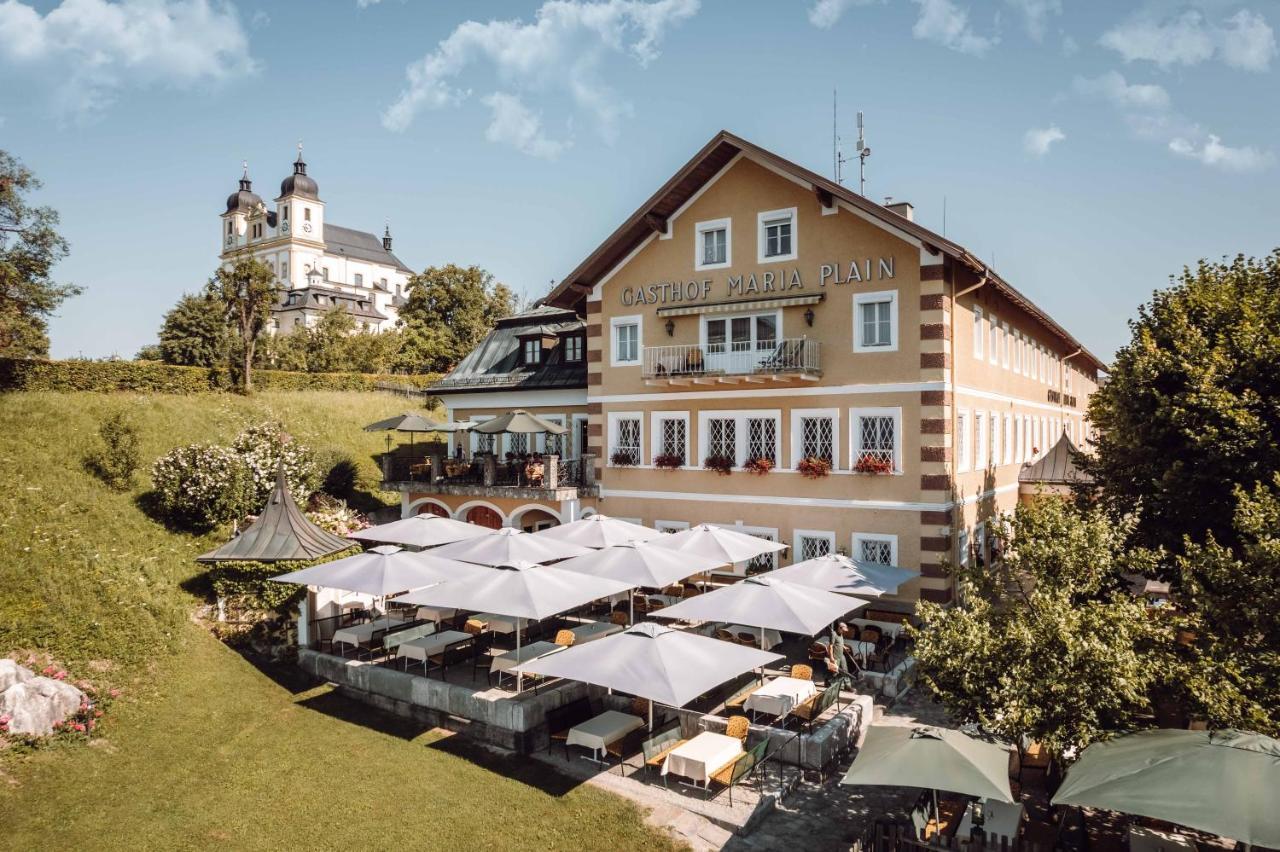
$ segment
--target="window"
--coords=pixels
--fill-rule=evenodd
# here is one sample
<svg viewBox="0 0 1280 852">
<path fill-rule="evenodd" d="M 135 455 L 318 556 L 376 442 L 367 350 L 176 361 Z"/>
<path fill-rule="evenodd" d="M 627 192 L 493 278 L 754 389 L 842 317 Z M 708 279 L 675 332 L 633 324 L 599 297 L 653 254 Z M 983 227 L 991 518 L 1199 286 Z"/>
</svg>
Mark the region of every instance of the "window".
<svg viewBox="0 0 1280 852">
<path fill-rule="evenodd" d="M 751 417 L 746 419 L 747 433 L 747 446 L 745 460 L 764 458 L 777 464 L 777 420 L 773 418 L 765 418 Z"/>
<path fill-rule="evenodd" d="M 827 416 L 820 416 L 812 417 L 806 416 L 800 418 L 801 439 L 799 455 L 801 459 L 808 458 L 824 459 L 834 466 L 835 462 L 834 441 L 834 418 Z"/>
<path fill-rule="evenodd" d="M 835 549 L 835 533 L 829 531 L 795 530 L 793 557 L 793 562 L 800 562 L 833 553 Z"/>
<path fill-rule="evenodd" d="M 854 300 L 855 321 L 854 352 L 875 351 L 895 351 L 897 347 L 897 291 L 857 294 Z"/>
<path fill-rule="evenodd" d="M 957 422 L 955 439 L 956 461 L 956 472 L 965 472 L 969 470 L 971 465 L 970 421 L 971 414 L 967 411 L 958 411 L 957 416 Z"/>
<path fill-rule="evenodd" d="M 611 318 L 612 342 L 612 366 L 619 366 L 640 365 L 640 348 L 641 326 L 642 321 L 640 316 L 630 316 Z"/>
<path fill-rule="evenodd" d="M 982 359 L 984 350 L 983 343 L 984 328 L 983 312 L 980 307 L 975 306 L 973 310 L 973 354 L 976 359 Z"/>
<path fill-rule="evenodd" d="M 705 411 L 699 414 L 701 453 L 701 459 L 713 456 L 722 456 L 732 459 L 736 467 L 741 467 L 751 458 L 768 458 L 777 463 L 779 456 L 778 440 L 781 414 L 778 410 L 751 409 L 736 411 Z"/>
<path fill-rule="evenodd" d="M 736 420 L 732 418 L 713 417 L 706 420 L 707 433 L 707 457 L 726 457 L 737 462 L 736 443 Z"/>
<path fill-rule="evenodd" d="M 328 267 L 322 267 L 323 280 L 329 281 L 330 271 Z"/>
<path fill-rule="evenodd" d="M 566 434 L 557 435 L 548 433 L 543 436 L 541 443 L 544 453 L 560 456 L 564 456 Z M 564 417 L 560 415 L 541 415 L 547 420 L 560 426 L 564 426 Z"/>
<path fill-rule="evenodd" d="M 676 521 L 656 520 L 653 527 L 660 532 L 667 534 L 671 534 L 685 530 L 689 528 L 689 523 L 686 521 Z"/>
<path fill-rule="evenodd" d="M 579 335 L 571 335 L 564 338 L 564 360 L 567 362 L 579 362 L 583 359 L 585 339 Z"/>
<path fill-rule="evenodd" d="M 537 365 L 541 363 L 542 343 L 540 338 L 527 339 L 522 342 L 522 356 L 524 365 Z"/>
<path fill-rule="evenodd" d="M 287 259 L 281 261 L 281 277 L 287 279 L 288 275 L 288 263 Z"/>
<path fill-rule="evenodd" d="M 285 204 L 282 208 L 282 221 L 288 221 L 289 217 L 289 206 Z"/>
<path fill-rule="evenodd" d="M 729 267 L 731 260 L 731 221 L 726 218 L 697 223 L 695 227 L 695 269 L 702 270 Z"/>
<path fill-rule="evenodd" d="M 998 365 L 999 359 L 1000 341 L 999 337 L 1000 333 L 999 321 L 995 315 L 991 314 L 989 318 L 989 333 L 988 338 L 989 360 L 990 364 L 994 365 Z"/>
<path fill-rule="evenodd" d="M 363 287 L 363 275 L 359 273 L 354 273 L 354 287 Z"/>
<path fill-rule="evenodd" d="M 999 414 L 992 411 L 989 421 L 990 451 L 989 455 L 990 465 L 997 468 L 1001 464 L 1000 447 L 1000 429 L 1001 423 Z"/>
<path fill-rule="evenodd" d="M 1005 413 L 1003 421 L 1003 464 L 1010 464 L 1014 462 L 1014 458 L 1013 451 L 1014 447 L 1013 438 L 1013 419 L 1011 414 Z"/>
<path fill-rule="evenodd" d="M 227 220 L 227 234 L 232 236 L 234 228 L 232 220 Z"/>
<path fill-rule="evenodd" d="M 379 284 L 380 288 L 384 291 L 388 291 L 388 280 L 384 277 L 379 279 Z"/>
<path fill-rule="evenodd" d="M 852 467 L 856 470 L 865 465 L 887 466 L 896 473 L 902 468 L 899 450 L 899 439 L 901 419 L 901 410 L 896 408 L 864 408 L 850 410 L 850 420 L 852 431 L 853 462 Z"/>
<path fill-rule="evenodd" d="M 642 415 L 637 412 L 610 412 L 608 416 L 610 439 L 610 451 L 609 462 L 612 466 L 614 456 L 621 454 L 629 456 L 635 465 L 642 463 Z"/>
<path fill-rule="evenodd" d="M 1014 456 L 1014 461 L 1021 463 L 1025 460 L 1025 424 L 1023 416 L 1015 416 L 1014 420 L 1015 424 L 1016 434 Z"/>
<path fill-rule="evenodd" d="M 529 452 L 529 435 L 522 433 L 511 433 L 507 435 L 507 452 L 521 457 Z"/>
<path fill-rule="evenodd" d="M 975 413 L 975 443 L 974 466 L 976 470 L 984 470 L 988 467 L 987 444 L 987 422 L 985 413 L 980 411 Z"/>
<path fill-rule="evenodd" d="M 796 208 L 790 208 L 760 213 L 758 217 L 759 228 L 758 243 L 758 261 L 762 263 L 796 259 L 796 236 L 795 232 Z"/>
<path fill-rule="evenodd" d="M 659 412 L 652 415 L 653 444 L 651 451 L 653 455 L 673 455 L 678 457 L 682 464 L 689 464 L 688 442 L 689 428 L 689 416 L 687 412 Z"/>
<path fill-rule="evenodd" d="M 1002 363 L 1003 369 L 1010 369 L 1011 365 L 1011 361 L 1012 339 L 1009 326 L 1007 322 L 1003 322 L 1001 327 L 1003 343 Z"/>
<path fill-rule="evenodd" d="M 304 207 L 304 220 L 310 223 L 311 219 L 311 212 L 310 208 Z"/>
<path fill-rule="evenodd" d="M 750 315 L 746 314 L 724 318 L 704 318 L 702 329 L 706 359 L 705 366 L 707 370 L 716 371 L 722 370 L 732 374 L 751 373 L 764 358 L 776 352 L 781 321 L 780 312 L 774 311 L 766 314 Z"/>
<path fill-rule="evenodd" d="M 854 533 L 852 538 L 853 550 L 853 558 L 858 561 L 886 565 L 896 565 L 898 543 L 897 536 L 893 535 L 862 533 Z"/>
<path fill-rule="evenodd" d="M 1039 380 L 1042 384 L 1046 382 L 1047 374 L 1047 353 L 1043 346 L 1038 346 L 1037 357 Z"/>
</svg>

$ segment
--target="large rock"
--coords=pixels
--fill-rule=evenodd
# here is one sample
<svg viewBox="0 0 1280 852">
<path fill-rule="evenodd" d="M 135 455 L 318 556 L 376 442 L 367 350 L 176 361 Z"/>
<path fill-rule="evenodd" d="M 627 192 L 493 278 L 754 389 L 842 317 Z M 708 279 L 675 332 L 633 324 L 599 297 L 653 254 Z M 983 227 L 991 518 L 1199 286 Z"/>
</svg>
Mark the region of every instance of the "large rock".
<svg viewBox="0 0 1280 852">
<path fill-rule="evenodd" d="M 41 676 L 36 676 L 13 684 L 0 693 L 0 716 L 10 716 L 8 728 L 10 732 L 44 736 L 53 733 L 55 723 L 61 722 L 79 709 L 85 697 L 82 691 L 68 683 Z"/>
<path fill-rule="evenodd" d="M 16 683 L 26 682 L 34 676 L 31 671 L 21 666 L 15 660 L 4 658 L 0 660 L 0 694 Z"/>
</svg>

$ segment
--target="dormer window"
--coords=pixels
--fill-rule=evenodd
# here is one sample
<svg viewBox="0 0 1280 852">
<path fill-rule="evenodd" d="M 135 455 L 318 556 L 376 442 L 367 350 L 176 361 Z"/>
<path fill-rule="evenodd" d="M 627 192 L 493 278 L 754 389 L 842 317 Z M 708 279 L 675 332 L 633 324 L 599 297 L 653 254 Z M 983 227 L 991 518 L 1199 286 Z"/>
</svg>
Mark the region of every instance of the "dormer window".
<svg viewBox="0 0 1280 852">
<path fill-rule="evenodd" d="M 540 338 L 525 339 L 522 343 L 522 358 L 523 364 L 529 366 L 541 364 L 542 347 L 542 342 Z"/>
<path fill-rule="evenodd" d="M 584 337 L 575 334 L 564 337 L 564 360 L 567 362 L 579 362 L 583 360 L 584 342 Z"/>
</svg>

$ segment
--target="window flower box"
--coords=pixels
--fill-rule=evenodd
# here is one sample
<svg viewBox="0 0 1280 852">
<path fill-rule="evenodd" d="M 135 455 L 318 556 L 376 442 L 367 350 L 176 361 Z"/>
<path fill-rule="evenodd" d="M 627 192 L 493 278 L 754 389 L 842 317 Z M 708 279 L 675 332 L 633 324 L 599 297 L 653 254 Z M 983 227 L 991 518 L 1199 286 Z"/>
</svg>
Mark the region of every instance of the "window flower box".
<svg viewBox="0 0 1280 852">
<path fill-rule="evenodd" d="M 714 471 L 721 475 L 729 475 L 734 465 L 734 459 L 721 455 L 714 455 L 706 458 L 703 464 L 704 468 Z"/>
<path fill-rule="evenodd" d="M 854 466 L 855 473 L 875 475 L 893 474 L 893 466 L 892 462 L 870 453 L 864 453 L 859 456 Z"/>
<path fill-rule="evenodd" d="M 653 463 L 656 468 L 666 470 L 674 470 L 683 466 L 684 462 L 684 458 L 679 455 L 671 453 L 663 453 L 653 457 Z"/>
<path fill-rule="evenodd" d="M 629 450 L 618 450 L 613 453 L 610 458 L 611 465 L 619 467 L 631 467 L 639 464 L 638 454 Z"/>
<path fill-rule="evenodd" d="M 831 462 L 823 458 L 815 457 L 807 457 L 802 459 L 797 463 L 796 468 L 805 478 L 816 479 L 827 477 L 831 471 Z"/>
<path fill-rule="evenodd" d="M 744 470 L 754 474 L 762 476 L 767 474 L 773 469 L 775 465 L 773 460 L 766 457 L 759 457 L 748 460 L 744 465 Z"/>
</svg>

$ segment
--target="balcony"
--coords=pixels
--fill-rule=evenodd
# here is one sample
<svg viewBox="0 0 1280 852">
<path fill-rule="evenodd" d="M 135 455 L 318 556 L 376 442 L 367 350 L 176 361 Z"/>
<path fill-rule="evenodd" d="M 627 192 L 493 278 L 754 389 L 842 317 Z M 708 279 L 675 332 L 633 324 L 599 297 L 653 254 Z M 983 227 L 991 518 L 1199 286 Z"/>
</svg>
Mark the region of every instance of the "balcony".
<svg viewBox="0 0 1280 852">
<path fill-rule="evenodd" d="M 412 459 L 394 452 L 381 457 L 384 489 L 405 492 L 552 500 L 570 500 L 594 491 L 594 456 L 588 455 L 574 459 L 564 459 L 552 454 L 536 454 L 503 460 L 487 454 L 468 459 L 455 459 L 439 454 Z"/>
<path fill-rule="evenodd" d="M 819 341 L 806 338 L 792 338 L 775 341 L 749 343 L 674 345 L 643 348 L 642 374 L 647 384 L 666 386 L 728 384 L 759 384 L 817 380 L 821 377 Z"/>
</svg>

